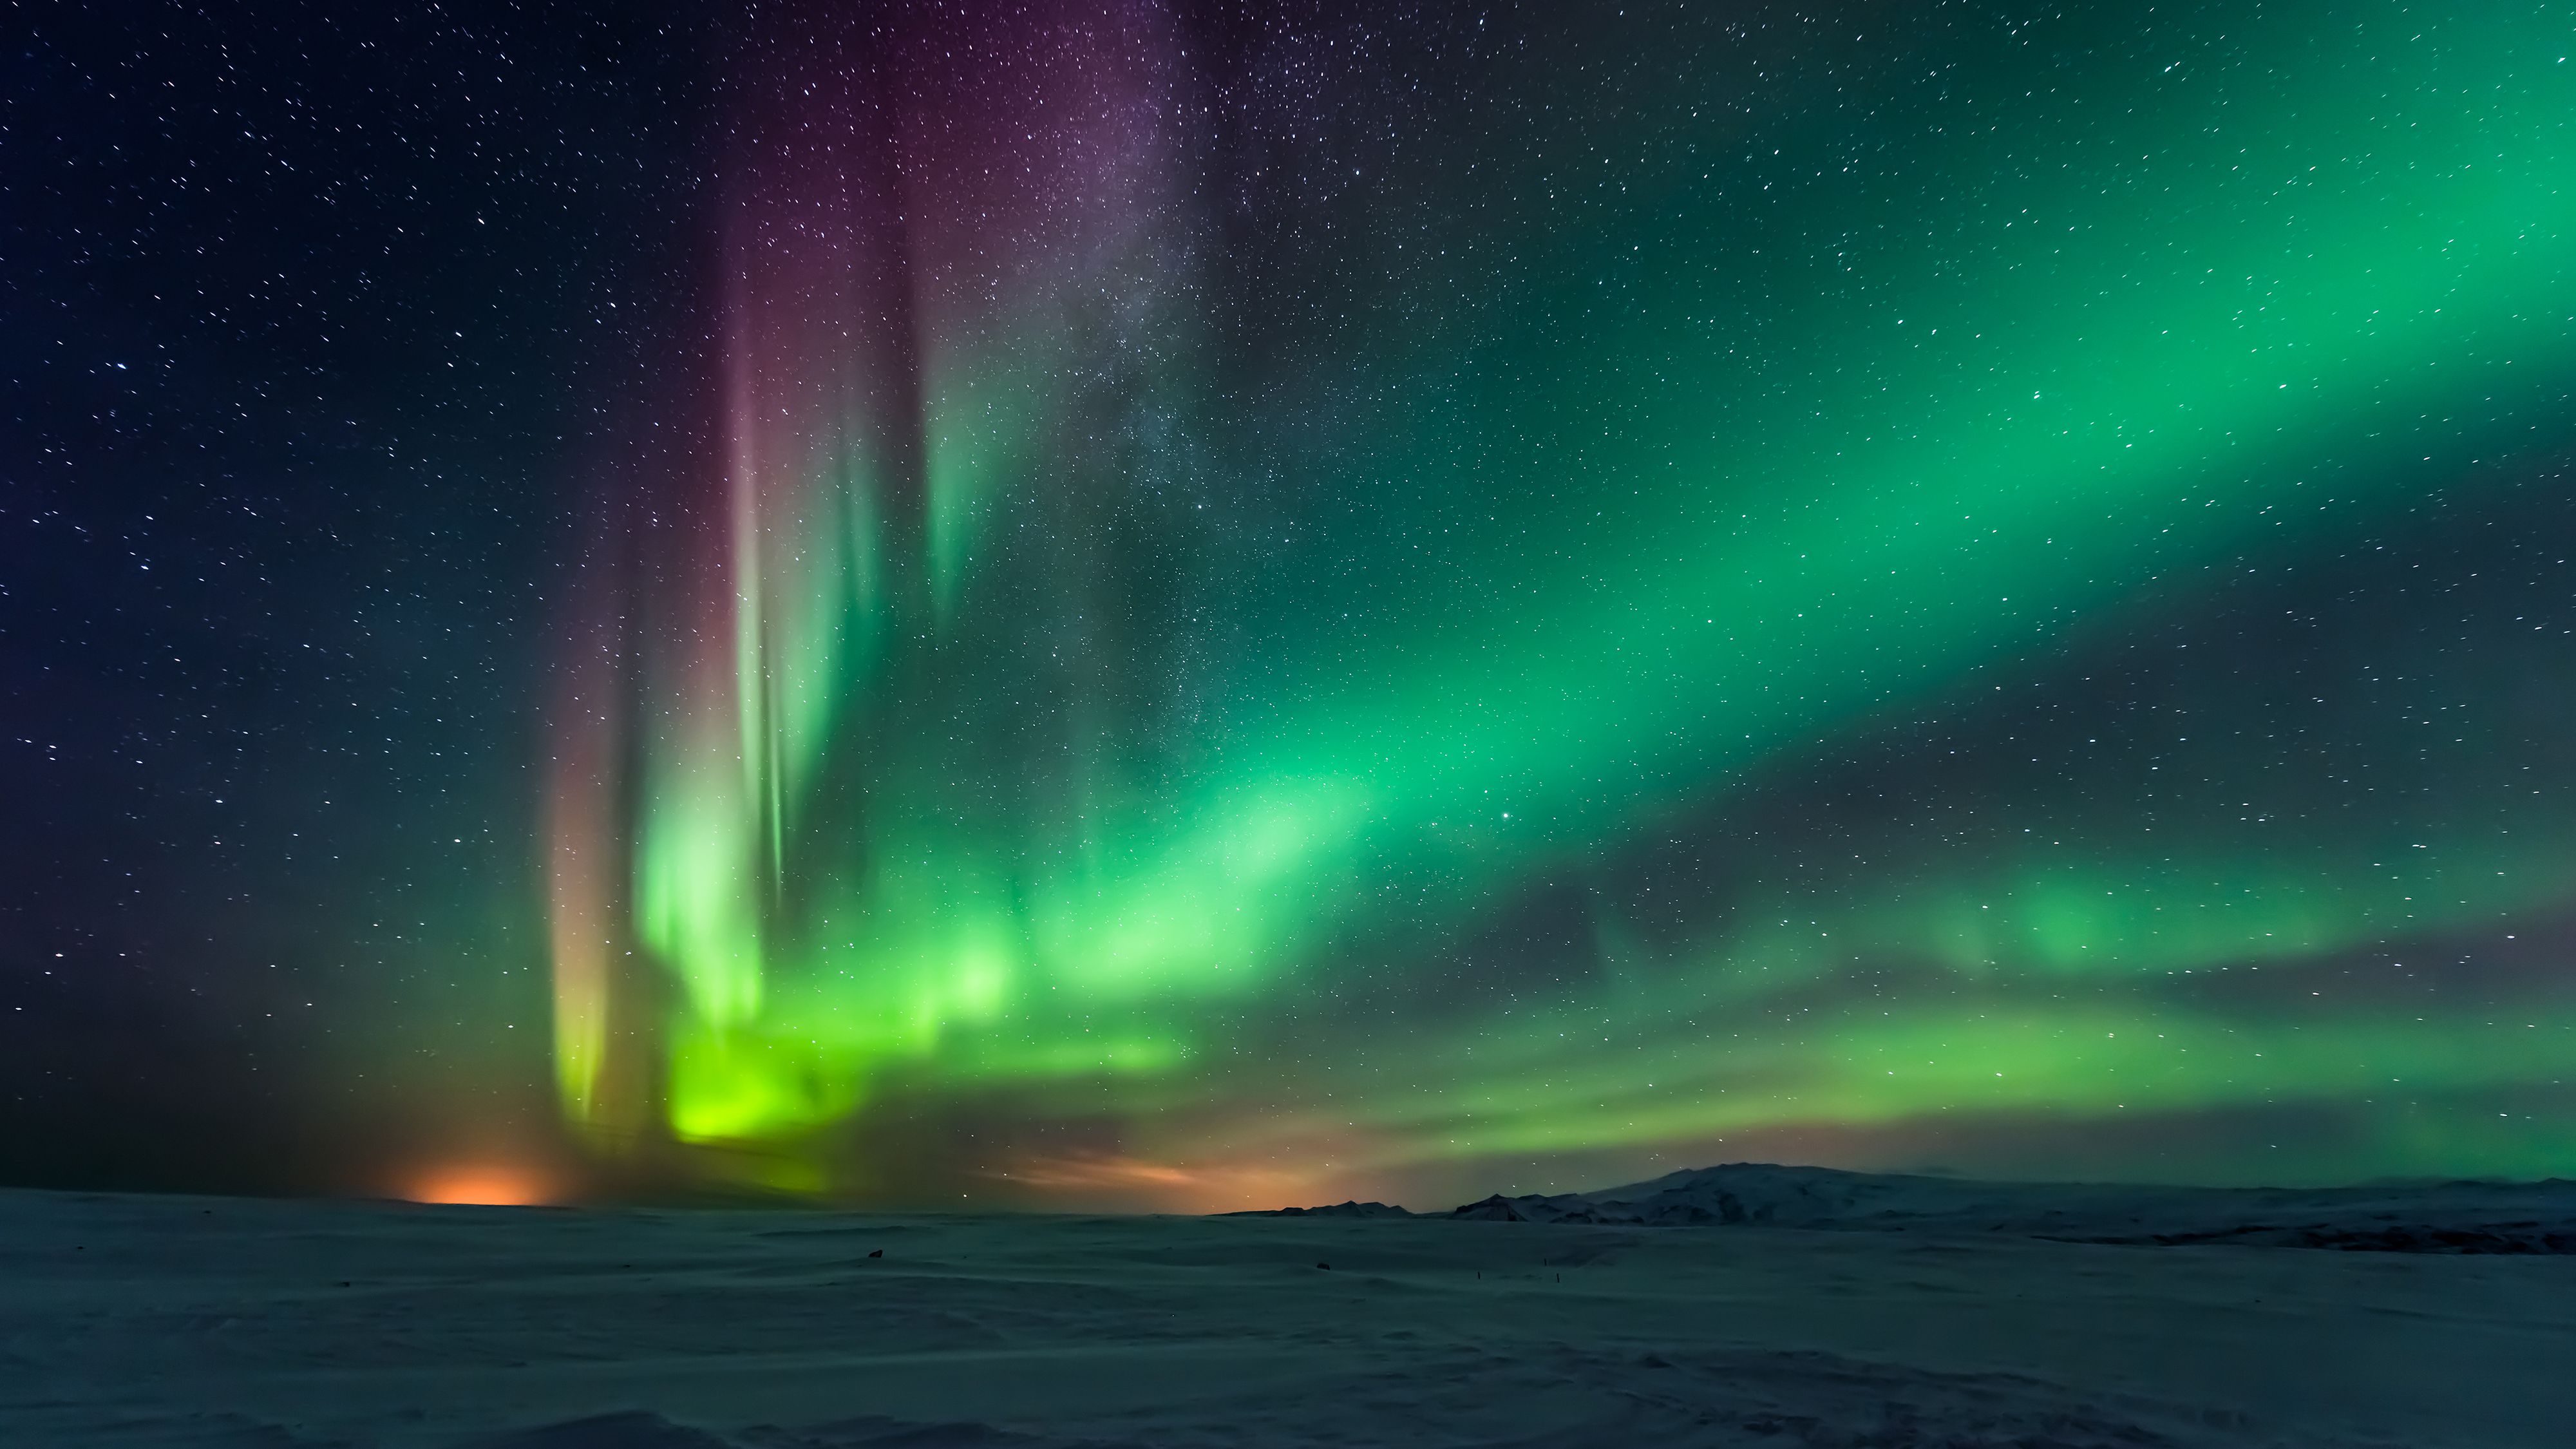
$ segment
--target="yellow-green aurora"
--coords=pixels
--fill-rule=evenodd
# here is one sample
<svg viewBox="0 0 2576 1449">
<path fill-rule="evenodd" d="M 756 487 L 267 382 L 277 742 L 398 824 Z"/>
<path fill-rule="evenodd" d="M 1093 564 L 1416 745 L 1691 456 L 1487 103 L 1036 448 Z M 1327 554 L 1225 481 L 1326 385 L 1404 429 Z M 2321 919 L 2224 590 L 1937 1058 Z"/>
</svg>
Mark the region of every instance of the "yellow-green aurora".
<svg viewBox="0 0 2576 1449">
<path fill-rule="evenodd" d="M 1654 4 L 1207 24 L 1117 3 L 747 40 L 740 125 L 727 136 L 716 435 L 664 459 L 602 556 L 553 787 L 559 1064 L 564 1107 L 604 1151 L 817 1193 L 1072 1193 L 1197 1205 L 1544 1182 L 1750 1152 L 2204 1178 L 2576 1169 L 2571 703 L 2576 697 L 2565 459 L 2576 440 L 2576 21 L 2550 5 L 1860 6 L 1835 14 Z"/>
</svg>

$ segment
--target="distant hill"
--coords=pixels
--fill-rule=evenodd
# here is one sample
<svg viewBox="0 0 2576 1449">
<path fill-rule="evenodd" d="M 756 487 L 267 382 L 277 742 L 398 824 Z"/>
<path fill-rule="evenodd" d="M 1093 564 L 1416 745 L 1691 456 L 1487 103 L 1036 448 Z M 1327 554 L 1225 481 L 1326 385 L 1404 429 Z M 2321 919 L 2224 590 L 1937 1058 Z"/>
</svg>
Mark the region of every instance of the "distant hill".
<svg viewBox="0 0 2576 1449">
<path fill-rule="evenodd" d="M 1489 1197 L 1442 1214 L 1418 1214 L 1376 1203 L 1279 1210 L 1269 1216 L 1410 1217 L 1574 1225 L 1762 1227 L 2022 1236 L 2101 1243 L 2176 1245 L 2220 1243 L 2381 1251 L 2456 1253 L 2576 1253 L 2576 1182 L 2400 1182 L 2317 1189 L 2179 1187 L 2120 1184 L 1997 1182 L 1746 1163 L 1676 1172 L 1651 1181 L 1585 1193 Z"/>
<path fill-rule="evenodd" d="M 1219 1215 L 1234 1216 L 1321 1217 L 1330 1218 L 1411 1218 L 1436 1215 L 1415 1214 L 1401 1207 L 1373 1201 L 1364 1203 L 1347 1200 L 1341 1204 L 1313 1207 L 1289 1207 L 1277 1209 L 1239 1211 Z"/>
</svg>

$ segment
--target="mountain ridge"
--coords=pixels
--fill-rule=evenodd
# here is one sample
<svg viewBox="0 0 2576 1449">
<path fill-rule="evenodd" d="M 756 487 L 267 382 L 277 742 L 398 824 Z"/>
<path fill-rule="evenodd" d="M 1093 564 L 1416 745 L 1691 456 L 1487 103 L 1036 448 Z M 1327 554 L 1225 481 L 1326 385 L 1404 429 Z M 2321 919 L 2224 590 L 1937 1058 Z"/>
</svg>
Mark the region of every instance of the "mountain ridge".
<svg viewBox="0 0 2576 1449">
<path fill-rule="evenodd" d="M 2479 1179 L 2386 1181 L 2327 1188 L 2244 1188 L 2098 1183 L 2012 1182 L 1742 1162 L 1673 1172 L 1655 1179 L 1587 1192 L 1489 1196 L 1442 1213 L 1416 1213 L 1378 1202 L 1260 1211 L 1233 1215 L 1512 1222 L 1545 1225 L 1670 1227 L 1725 1226 L 2019 1236 L 2097 1243 L 2171 1246 L 2226 1243 L 2371 1251 L 2530 1254 L 2576 1253 L 2576 1181 L 2505 1182 Z"/>
</svg>

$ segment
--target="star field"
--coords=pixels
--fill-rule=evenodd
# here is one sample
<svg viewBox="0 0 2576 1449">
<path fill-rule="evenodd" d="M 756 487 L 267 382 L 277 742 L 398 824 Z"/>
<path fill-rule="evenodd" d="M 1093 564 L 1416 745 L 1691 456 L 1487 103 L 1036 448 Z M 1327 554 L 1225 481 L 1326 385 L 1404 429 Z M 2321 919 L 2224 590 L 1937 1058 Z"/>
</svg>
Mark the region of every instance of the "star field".
<svg viewBox="0 0 2576 1449">
<path fill-rule="evenodd" d="M 1218 1207 L 1572 1187 L 1726 1158 L 2220 1181 L 2567 1170 L 2576 753 L 2563 743 L 2575 670 L 2573 32 L 2542 6 L 1361 6 L 764 4 L 676 21 L 440 17 L 333 36 L 332 90 L 279 48 L 191 81 L 62 41 L 41 60 L 47 264 L 12 292 L 21 491 L 9 678 L 42 727 L 15 746 L 54 826 L 22 940 L 87 953 L 79 988 L 26 980 L 40 1014 L 312 1000 L 317 1023 L 261 1046 L 299 1085 L 241 1120 L 347 1133 L 396 1095 L 419 1141 L 542 1157 L 571 1180 L 900 1199 Z M 29 1092 L 73 1093 L 102 1053 L 83 1045 Z M 231 1054 L 211 1027 L 145 1030 Z"/>
</svg>

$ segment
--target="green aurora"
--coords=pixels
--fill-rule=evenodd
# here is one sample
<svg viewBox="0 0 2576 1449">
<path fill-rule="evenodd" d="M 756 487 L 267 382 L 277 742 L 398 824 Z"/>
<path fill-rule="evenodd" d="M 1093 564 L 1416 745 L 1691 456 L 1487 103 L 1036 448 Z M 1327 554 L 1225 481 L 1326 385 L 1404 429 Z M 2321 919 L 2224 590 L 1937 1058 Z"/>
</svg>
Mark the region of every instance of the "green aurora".
<svg viewBox="0 0 2576 1449">
<path fill-rule="evenodd" d="M 1771 1150 L 1897 1164 L 2025 1134 L 2095 1134 L 2094 1171 L 2224 1177 L 2576 1169 L 2564 1068 L 2576 1055 L 2576 827 L 2565 456 L 2576 441 L 2576 27 L 2548 6 L 2225 5 L 2069 18 L 2039 7 L 1856 7 L 1839 17 L 1681 7 L 1198 30 L 1156 7 L 1119 4 L 1079 25 L 1000 17 L 749 42 L 728 168 L 715 435 L 648 486 L 600 576 L 553 784 L 558 1060 L 566 1110 L 606 1155 L 831 1195 L 993 1191 L 1233 1207 L 1311 1191 L 1379 1195 Z M 2156 1156 L 2138 1135 L 2234 1120 L 2267 1126 Z"/>
</svg>

